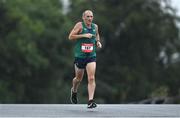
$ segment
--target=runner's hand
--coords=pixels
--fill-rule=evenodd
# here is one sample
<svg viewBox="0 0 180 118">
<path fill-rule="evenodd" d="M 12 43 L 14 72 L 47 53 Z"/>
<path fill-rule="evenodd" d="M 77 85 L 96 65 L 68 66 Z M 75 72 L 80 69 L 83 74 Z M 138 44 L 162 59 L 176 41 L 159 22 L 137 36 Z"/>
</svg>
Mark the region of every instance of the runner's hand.
<svg viewBox="0 0 180 118">
<path fill-rule="evenodd" d="M 98 48 L 102 48 L 102 45 L 100 41 L 97 41 L 97 46 Z"/>
<path fill-rule="evenodd" d="M 88 38 L 92 38 L 93 34 L 89 33 L 87 33 L 83 35 L 85 36 L 83 37 Z"/>
</svg>

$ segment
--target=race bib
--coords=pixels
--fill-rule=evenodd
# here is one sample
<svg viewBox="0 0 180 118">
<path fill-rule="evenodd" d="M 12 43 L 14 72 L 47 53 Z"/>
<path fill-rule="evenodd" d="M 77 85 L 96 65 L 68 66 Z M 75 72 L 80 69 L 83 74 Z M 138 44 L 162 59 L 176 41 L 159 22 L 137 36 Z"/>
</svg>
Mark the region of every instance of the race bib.
<svg viewBox="0 0 180 118">
<path fill-rule="evenodd" d="M 83 43 L 82 42 L 81 47 L 82 52 L 89 53 L 93 51 L 93 44 L 89 44 Z"/>
</svg>

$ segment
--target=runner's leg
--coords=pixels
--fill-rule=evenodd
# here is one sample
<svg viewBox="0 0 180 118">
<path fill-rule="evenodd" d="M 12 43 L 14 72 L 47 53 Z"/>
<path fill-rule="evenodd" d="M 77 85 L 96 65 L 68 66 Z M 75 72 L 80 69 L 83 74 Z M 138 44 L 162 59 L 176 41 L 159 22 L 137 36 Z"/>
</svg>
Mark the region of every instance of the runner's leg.
<svg viewBox="0 0 180 118">
<path fill-rule="evenodd" d="M 93 100 L 94 96 L 95 89 L 96 85 L 95 80 L 95 76 L 96 66 L 96 62 L 91 62 L 87 64 L 86 68 L 88 79 L 88 88 L 89 100 Z"/>
<path fill-rule="evenodd" d="M 79 69 L 75 64 L 75 76 L 72 82 L 73 88 L 72 86 L 73 92 L 77 92 L 79 85 L 83 78 L 84 73 L 84 69 Z"/>
</svg>

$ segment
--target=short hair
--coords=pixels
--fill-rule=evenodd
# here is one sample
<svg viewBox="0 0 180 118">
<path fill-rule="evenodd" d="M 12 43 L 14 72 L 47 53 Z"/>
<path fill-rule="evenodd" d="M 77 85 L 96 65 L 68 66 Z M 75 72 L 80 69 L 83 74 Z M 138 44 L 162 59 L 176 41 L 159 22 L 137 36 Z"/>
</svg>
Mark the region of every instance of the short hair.
<svg viewBox="0 0 180 118">
<path fill-rule="evenodd" d="M 83 18 L 86 12 L 90 12 L 94 13 L 90 10 L 85 10 L 82 14 L 82 18 Z"/>
</svg>

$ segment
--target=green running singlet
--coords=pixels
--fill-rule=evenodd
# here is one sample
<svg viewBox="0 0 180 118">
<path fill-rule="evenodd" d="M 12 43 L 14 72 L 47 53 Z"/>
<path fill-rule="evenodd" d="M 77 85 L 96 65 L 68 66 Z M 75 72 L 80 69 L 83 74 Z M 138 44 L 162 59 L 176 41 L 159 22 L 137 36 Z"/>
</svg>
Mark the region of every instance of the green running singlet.
<svg viewBox="0 0 180 118">
<path fill-rule="evenodd" d="M 91 28 L 87 28 L 84 22 L 82 22 L 82 32 L 80 34 L 90 33 L 94 35 L 94 36 L 91 37 L 93 38 L 83 38 L 77 39 L 75 43 L 75 47 L 74 51 L 76 59 L 77 58 L 87 58 L 96 57 L 96 33 L 95 24 L 93 23 L 91 24 Z"/>
</svg>

